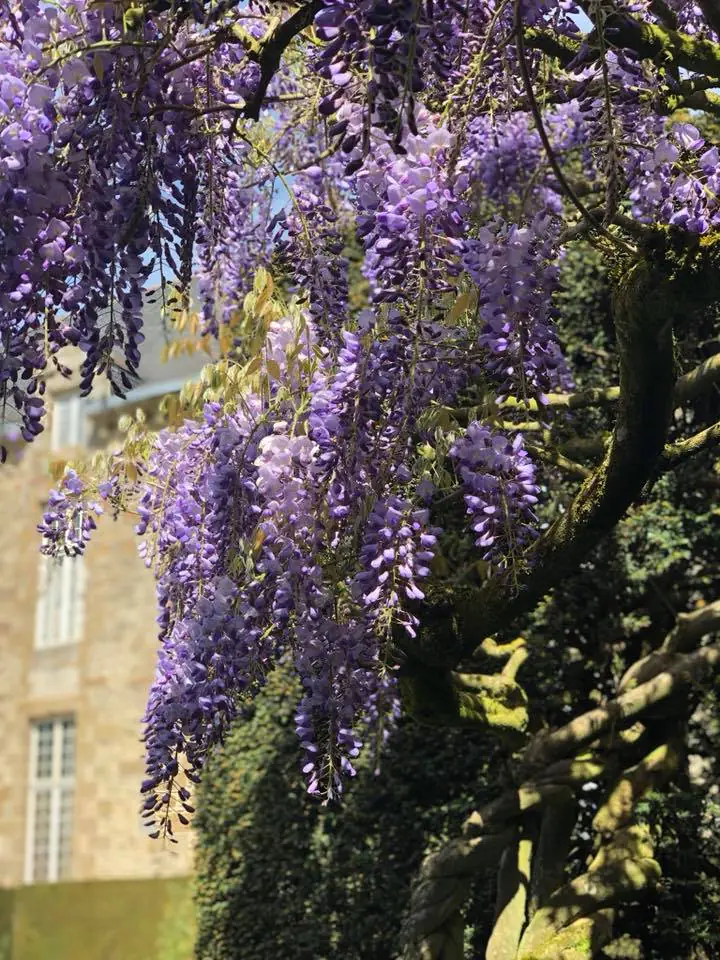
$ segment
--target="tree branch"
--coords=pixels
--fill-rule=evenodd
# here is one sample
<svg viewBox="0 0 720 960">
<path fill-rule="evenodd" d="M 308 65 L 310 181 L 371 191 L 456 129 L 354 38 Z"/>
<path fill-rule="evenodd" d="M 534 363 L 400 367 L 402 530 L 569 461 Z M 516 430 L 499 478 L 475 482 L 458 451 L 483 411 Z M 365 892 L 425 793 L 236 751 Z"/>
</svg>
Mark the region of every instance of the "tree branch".
<svg viewBox="0 0 720 960">
<path fill-rule="evenodd" d="M 535 400 L 521 401 L 516 398 L 509 397 L 498 404 L 499 409 L 517 409 L 529 412 L 541 411 L 546 408 L 575 410 L 595 406 L 604 406 L 616 403 L 620 396 L 620 386 L 613 386 L 606 388 L 591 388 L 573 393 L 551 393 L 546 395 L 545 404 L 540 404 Z M 678 379 L 675 385 L 674 396 L 676 404 L 681 404 L 695 398 L 720 381 L 720 354 L 715 354 Z"/>
<path fill-rule="evenodd" d="M 693 456 L 720 443 L 720 421 L 702 431 L 686 439 L 667 445 L 664 449 L 660 469 L 661 473 L 673 469 Z"/>
<path fill-rule="evenodd" d="M 602 912 L 621 903 L 637 899 L 640 894 L 654 887 L 660 879 L 660 868 L 652 856 L 652 845 L 648 832 L 637 826 L 617 833 L 610 844 L 602 848 L 585 873 L 556 890 L 550 897 L 546 906 L 539 910 L 531 920 L 522 938 L 517 955 L 518 960 L 542 960 L 567 956 L 590 960 L 599 946 L 611 938 L 611 915 L 607 916 L 600 929 L 594 930 L 590 920 Z M 575 954 L 565 952 L 579 941 L 586 941 L 592 948 Z M 578 938 L 578 924 L 582 921 L 583 936 Z"/>
<path fill-rule="evenodd" d="M 491 934 L 486 947 L 486 960 L 515 960 L 525 923 L 533 855 L 534 839 L 532 827 L 525 824 L 521 829 L 521 835 L 503 853 L 498 874 L 498 884 L 496 917 Z"/>
<path fill-rule="evenodd" d="M 684 688 L 701 680 L 704 676 L 720 667 L 720 644 L 702 648 L 690 654 L 677 657 L 663 670 L 647 681 L 620 695 L 605 705 L 590 711 L 551 733 L 537 737 L 528 747 L 523 758 L 526 768 L 533 769 L 544 766 L 553 760 L 568 756 L 580 747 L 596 740 L 612 727 L 619 729 L 627 720 L 641 716 L 654 706 Z"/>
<path fill-rule="evenodd" d="M 712 386 L 720 382 L 720 353 L 712 356 L 679 379 L 676 385 L 675 394 L 676 402 L 683 403 L 694 399 Z"/>
<path fill-rule="evenodd" d="M 446 844 L 438 851 L 426 857 L 413 888 L 410 907 L 403 926 L 402 937 L 405 945 L 403 956 L 406 960 L 452 960 L 463 955 L 452 952 L 457 926 L 451 922 L 468 895 L 474 873 L 495 866 L 506 847 L 513 842 L 514 830 L 506 830 L 502 832 L 469 839 L 456 839 Z"/>
<path fill-rule="evenodd" d="M 405 960 L 460 960 L 463 924 L 461 911 L 474 873 L 493 864 L 502 855 L 499 880 L 497 919 L 487 947 L 487 960 L 553 960 L 562 955 L 571 960 L 592 960 L 600 946 L 611 938 L 614 906 L 636 898 L 654 886 L 660 876 L 647 829 L 628 825 L 636 801 L 650 788 L 669 779 L 679 765 L 683 749 L 676 720 L 625 743 L 622 737 L 623 722 L 684 691 L 710 670 L 720 668 L 720 644 L 684 655 L 665 651 L 637 662 L 621 681 L 621 695 L 602 708 L 587 713 L 552 733 L 537 736 L 522 759 L 525 770 L 540 767 L 532 778 L 506 792 L 465 819 L 462 836 L 426 858 L 412 893 L 410 913 L 404 925 Z M 592 822 L 601 847 L 583 875 L 564 885 L 566 855 L 575 815 L 577 790 L 586 782 L 607 779 L 613 773 L 617 778 Z M 720 626 L 719 601 L 681 617 L 663 647 L 674 645 L 686 649 Z M 501 646 L 489 638 L 481 646 L 481 652 L 493 660 L 513 659 L 525 650 L 522 637 Z M 614 743 L 600 745 L 597 751 L 578 756 L 578 751 L 604 733 L 611 733 Z"/>
<path fill-rule="evenodd" d="M 591 474 L 591 470 L 587 467 L 571 460 L 559 451 L 550 449 L 533 444 L 526 443 L 525 446 L 529 454 L 538 459 L 551 464 L 571 475 L 583 479 L 587 479 Z"/>
<path fill-rule="evenodd" d="M 596 813 L 593 820 L 593 829 L 600 834 L 609 835 L 629 825 L 635 804 L 649 789 L 654 788 L 669 779 L 678 769 L 683 752 L 681 743 L 668 742 L 658 746 L 632 768 L 624 772 L 613 786 L 605 800 Z"/>
<path fill-rule="evenodd" d="M 528 913 L 529 919 L 542 907 L 546 905 L 548 898 L 562 883 L 570 850 L 572 832 L 577 818 L 578 806 L 575 796 L 570 796 L 549 806 L 544 810 L 531 879 L 531 894 Z"/>
<path fill-rule="evenodd" d="M 691 649 L 705 636 L 720 631 L 720 599 L 689 613 L 682 613 L 678 614 L 676 626 L 666 639 L 660 649 L 663 653 L 685 652 Z"/>
<path fill-rule="evenodd" d="M 715 78 L 720 78 L 720 44 L 709 40 L 640 20 L 626 13 L 614 13 L 607 17 L 604 24 L 604 38 L 607 45 L 632 50 L 644 59 L 656 60 L 664 66 L 670 60 L 674 66 Z M 584 36 L 579 42 L 559 37 L 552 32 L 533 29 L 525 32 L 525 41 L 528 47 L 540 50 L 556 58 L 563 66 L 567 66 L 581 53 L 582 47 L 586 45 L 588 62 L 600 56 L 600 46 L 596 44 L 596 30 Z"/>
<path fill-rule="evenodd" d="M 267 89 L 280 64 L 284 52 L 294 38 L 312 24 L 316 13 L 323 7 L 323 0 L 310 0 L 310 2 L 298 8 L 292 15 L 277 26 L 259 42 L 257 49 L 252 52 L 248 51 L 248 57 L 259 64 L 261 73 L 256 90 L 246 104 L 244 112 L 248 119 L 258 120 Z"/>
</svg>

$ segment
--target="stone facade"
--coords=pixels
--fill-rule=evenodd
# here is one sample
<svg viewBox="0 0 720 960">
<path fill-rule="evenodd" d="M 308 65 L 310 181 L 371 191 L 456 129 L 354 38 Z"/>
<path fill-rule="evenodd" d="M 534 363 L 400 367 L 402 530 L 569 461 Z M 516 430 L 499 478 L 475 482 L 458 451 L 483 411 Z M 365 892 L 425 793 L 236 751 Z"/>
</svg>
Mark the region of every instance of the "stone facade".
<svg viewBox="0 0 720 960">
<path fill-rule="evenodd" d="M 148 687 L 154 672 L 156 638 L 153 578 L 139 557 L 131 518 L 102 516 L 87 554 L 77 640 L 60 646 L 37 647 L 35 622 L 39 587 L 39 536 L 35 529 L 52 482 L 48 475 L 49 460 L 73 451 L 52 450 L 50 428 L 24 452 L 17 463 L 0 469 L 0 810 L 0 886 L 15 886 L 27 881 L 28 800 L 30 771 L 29 748 L 31 723 L 46 718 L 74 716 L 76 736 L 75 787 L 71 822 L 68 879 L 83 880 L 182 876 L 191 872 L 192 836 L 188 829 L 174 846 L 149 839 L 139 817 L 139 787 L 143 774 L 141 722 Z M 108 420 L 116 422 L 122 410 L 112 404 L 103 414 L 103 431 L 95 423 L 86 435 L 108 443 Z M 146 382 L 144 406 L 157 402 Z"/>
</svg>

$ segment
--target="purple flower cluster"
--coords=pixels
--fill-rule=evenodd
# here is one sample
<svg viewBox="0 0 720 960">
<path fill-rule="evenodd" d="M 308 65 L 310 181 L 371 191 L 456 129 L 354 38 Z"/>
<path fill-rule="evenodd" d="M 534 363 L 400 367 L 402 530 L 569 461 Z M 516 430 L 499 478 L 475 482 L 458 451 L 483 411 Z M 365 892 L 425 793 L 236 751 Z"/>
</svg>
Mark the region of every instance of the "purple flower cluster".
<svg viewBox="0 0 720 960">
<path fill-rule="evenodd" d="M 265 398 L 246 393 L 235 415 L 223 412 L 218 404 L 207 406 L 203 421 L 160 436 L 148 467 L 149 484 L 138 506 L 146 560 L 157 569 L 161 652 L 146 715 L 147 782 L 146 816 L 158 831 L 171 832 L 174 806 L 185 816 L 175 785 L 179 773 L 195 779 L 211 744 L 220 739 L 243 699 L 254 694 L 277 657 L 291 656 L 305 691 L 296 716 L 310 791 L 328 800 L 338 797 L 365 735 L 380 738 L 397 709 L 393 678 L 383 667 L 384 652 L 394 624 L 414 633 L 417 621 L 407 605 L 423 598 L 420 582 L 427 576 L 438 531 L 429 525 L 429 512 L 392 493 L 379 500 L 377 492 L 408 484 L 408 438 L 403 441 L 395 411 L 407 382 L 398 352 L 405 342 L 398 336 L 368 352 L 359 333 L 343 332 L 335 356 L 326 348 L 309 383 L 307 411 L 301 414 L 277 387 L 281 381 L 301 397 L 303 388 L 290 366 L 301 326 L 309 324 L 305 363 L 315 334 L 310 320 L 288 318 L 271 325 L 262 362 L 276 366 Z M 352 548 L 357 503 L 371 505 L 358 547 Z"/>
<path fill-rule="evenodd" d="M 362 741 L 355 730 L 358 716 L 363 711 L 374 688 L 378 661 L 378 641 L 363 623 L 341 623 L 322 617 L 315 620 L 303 621 L 298 626 L 295 665 L 305 691 L 295 714 L 296 731 L 304 754 L 303 771 L 308 780 L 308 792 L 329 801 L 339 798 L 343 790 L 343 776 L 354 776 L 355 769 L 352 762 L 360 753 Z"/>
<path fill-rule="evenodd" d="M 479 343 L 488 353 L 485 369 L 494 378 L 500 395 L 519 395 L 522 399 L 539 398 L 554 387 L 567 388 L 571 382 L 556 338 L 551 313 L 551 294 L 559 279 L 555 255 L 556 233 L 552 218 L 539 214 L 526 226 L 522 227 L 499 220 L 480 229 L 477 238 L 466 240 L 463 262 L 466 270 L 477 285 L 479 294 L 478 317 L 481 324 Z"/>
<path fill-rule="evenodd" d="M 668 135 L 659 140 L 653 148 L 641 154 L 635 183 L 630 194 L 633 215 L 643 223 L 666 223 L 699 235 L 720 224 L 720 157 L 717 146 L 707 146 L 696 127 L 689 123 L 678 123 L 673 125 Z"/>
<path fill-rule="evenodd" d="M 202 332 L 216 336 L 221 326 L 230 326 L 252 284 L 253 275 L 258 268 L 269 264 L 271 248 L 267 227 L 270 217 L 272 177 L 268 177 L 264 183 L 249 188 L 246 184 L 249 180 L 247 149 L 236 151 L 229 142 L 222 143 L 213 177 L 213 184 L 207 188 L 208 199 L 197 228 L 196 251 L 198 265 L 195 272 L 202 313 Z"/>
<path fill-rule="evenodd" d="M 332 340 L 337 336 L 346 319 L 348 296 L 348 263 L 343 254 L 344 242 L 337 229 L 337 215 L 325 195 L 326 185 L 323 170 L 319 167 L 313 167 L 297 178 L 293 188 L 293 202 L 275 218 L 275 247 L 281 262 L 292 278 L 295 288 L 306 292 L 309 302 L 309 311 L 315 327 L 319 334 Z"/>
<path fill-rule="evenodd" d="M 356 424 L 358 385 L 362 372 L 359 367 L 363 359 L 362 345 L 358 334 L 342 330 L 342 343 L 333 372 L 318 372 L 310 386 L 311 397 L 308 418 L 308 434 L 317 447 L 318 453 L 314 468 L 314 481 L 320 490 L 324 490 L 329 516 L 334 521 L 341 521 L 350 514 L 353 503 L 360 492 L 356 468 L 358 451 L 353 442 L 353 429 Z"/>
<path fill-rule="evenodd" d="M 242 297 L 248 264 L 262 261 L 269 247 L 266 229 L 273 176 L 265 176 L 262 190 L 246 192 L 236 164 L 230 163 L 221 143 L 192 116 L 199 88 L 230 111 L 252 94 L 257 65 L 250 63 L 238 43 L 216 49 L 213 64 L 185 56 L 185 48 L 206 28 L 186 22 L 174 34 L 172 49 L 162 42 L 170 15 L 143 19 L 140 38 L 123 45 L 127 29 L 120 7 L 77 0 L 61 6 L 25 0 L 7 0 L 0 27 L 0 276 L 0 397 L 4 409 L 16 411 L 26 441 L 40 432 L 44 408 L 38 397 L 38 382 L 50 360 L 65 374 L 55 354 L 68 344 L 81 348 L 80 389 L 87 394 L 96 375 L 105 372 L 115 392 L 123 395 L 136 378 L 143 335 L 143 290 L 151 275 L 159 274 L 162 290 L 175 285 L 185 298 L 192 277 L 194 241 L 199 232 L 210 252 L 203 258 L 210 277 L 204 291 L 224 318 Z M 264 31 L 255 18 L 245 28 Z M 227 133 L 230 118 L 219 125 Z"/>
<path fill-rule="evenodd" d="M 458 256 L 463 232 L 465 206 L 456 193 L 444 162 L 451 140 L 448 129 L 434 124 L 426 113 L 418 117 L 420 132 L 403 137 L 403 155 L 395 156 L 389 148 L 377 150 L 354 177 L 355 200 L 358 211 L 357 231 L 365 252 L 363 270 L 370 283 L 373 300 L 377 302 L 411 301 L 422 295 L 428 300 L 448 290 L 448 282 L 459 270 Z"/>
<path fill-rule="evenodd" d="M 51 491 L 48 498 L 48 509 L 44 512 L 42 521 L 36 528 L 42 535 L 41 553 L 50 557 L 77 556 L 83 554 L 86 546 L 96 525 L 94 517 L 103 513 L 103 508 L 96 502 L 86 498 L 86 485 L 73 469 L 67 468 L 58 488 Z"/>
<path fill-rule="evenodd" d="M 368 519 L 364 538 L 360 551 L 360 570 L 353 579 L 352 588 L 356 600 L 384 630 L 389 631 L 394 622 L 399 623 L 414 637 L 418 619 L 403 606 L 406 600 L 416 601 L 425 598 L 418 582 L 430 574 L 429 564 L 433 557 L 439 529 L 429 524 L 429 511 L 425 508 L 417 509 L 407 500 L 394 496 L 375 505 Z"/>
<path fill-rule="evenodd" d="M 148 564 L 156 566 L 161 648 L 146 713 L 145 745 L 148 777 L 142 788 L 148 795 L 144 810 L 149 823 L 171 835 L 176 780 L 181 770 L 191 781 L 196 779 L 210 746 L 219 740 L 237 711 L 240 697 L 249 685 L 260 684 L 273 641 L 267 629 L 267 592 L 254 576 L 241 586 L 228 575 L 238 545 L 255 530 L 258 514 L 255 460 L 264 431 L 256 431 L 248 415 L 252 400 L 233 417 L 222 412 L 219 404 L 207 405 L 202 423 L 186 423 L 178 432 L 159 435 L 148 465 L 149 483 L 140 501 L 138 533 L 145 536 L 142 552 Z"/>
<path fill-rule="evenodd" d="M 480 115 L 471 119 L 466 130 L 458 164 L 459 184 L 481 192 L 483 197 L 497 204 L 506 205 L 512 196 L 521 202 L 524 215 L 529 212 L 563 214 L 562 197 L 552 173 L 547 167 L 545 153 L 532 116 L 520 111 L 507 115 Z M 569 104 L 560 104 L 547 111 L 543 120 L 554 151 L 558 159 L 584 145 L 588 134 L 587 118 L 578 108 L 578 104 L 574 102 Z"/>
<path fill-rule="evenodd" d="M 327 42 L 317 58 L 316 70 L 334 88 L 321 103 L 320 112 L 330 117 L 345 104 L 361 101 L 368 125 L 384 131 L 399 152 L 403 152 L 402 136 L 406 131 L 417 132 L 416 113 L 416 97 L 426 86 L 426 77 L 433 77 L 445 84 L 455 76 L 452 58 L 458 29 L 449 4 L 438 5 L 443 15 L 438 16 L 436 6 L 427 0 L 356 0 L 352 3 L 334 1 L 326 3 L 316 16 L 315 24 L 319 37 Z M 338 116 L 334 132 L 344 135 L 343 150 L 348 155 L 367 152 L 370 141 L 369 133 L 360 134 L 347 128 L 347 121 Z M 349 168 L 356 168 L 360 161 L 354 157 Z"/>
<path fill-rule="evenodd" d="M 473 532 L 477 535 L 474 543 L 481 548 L 483 559 L 498 569 L 512 567 L 525 547 L 535 538 L 537 522 L 533 509 L 538 500 L 538 488 L 535 478 L 535 468 L 523 444 L 522 435 L 518 433 L 511 439 L 501 433 L 494 433 L 478 422 L 472 422 L 463 437 L 454 444 L 449 452 L 465 491 L 464 497 Z"/>
</svg>

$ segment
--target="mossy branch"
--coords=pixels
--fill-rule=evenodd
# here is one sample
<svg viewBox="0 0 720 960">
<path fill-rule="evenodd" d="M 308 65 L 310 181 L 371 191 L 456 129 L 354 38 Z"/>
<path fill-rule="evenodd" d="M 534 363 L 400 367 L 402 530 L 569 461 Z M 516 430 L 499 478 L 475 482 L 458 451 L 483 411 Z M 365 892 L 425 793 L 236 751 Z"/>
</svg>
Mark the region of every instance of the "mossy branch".
<svg viewBox="0 0 720 960">
<path fill-rule="evenodd" d="M 514 840 L 514 830 L 506 830 L 500 833 L 474 838 L 457 839 L 447 844 L 440 850 L 426 857 L 413 888 L 410 908 L 403 926 L 404 960 L 452 960 L 463 955 L 452 953 L 457 939 L 459 912 L 468 895 L 473 876 L 481 870 L 495 866 L 506 848 Z"/>
<path fill-rule="evenodd" d="M 569 796 L 550 805 L 543 811 L 541 827 L 532 869 L 530 899 L 528 906 L 528 916 L 529 920 L 546 903 L 553 891 L 562 885 L 571 843 L 571 836 L 576 821 L 578 808 L 576 798 Z"/>
<path fill-rule="evenodd" d="M 400 674 L 399 683 L 403 704 L 407 712 L 419 722 L 432 726 L 482 728 L 491 728 L 499 734 L 508 737 L 516 747 L 524 742 L 528 724 L 528 702 L 522 687 L 515 681 L 513 670 L 517 670 L 525 656 L 524 648 L 520 648 L 506 666 L 506 672 L 495 674 L 460 673 L 432 669 L 413 663 Z"/>
<path fill-rule="evenodd" d="M 526 766 L 532 769 L 543 766 L 555 759 L 564 757 L 605 734 L 611 727 L 620 728 L 629 720 L 640 717 L 658 704 L 693 684 L 700 683 L 705 676 L 720 668 L 720 644 L 702 648 L 690 654 L 678 657 L 663 670 L 647 681 L 615 698 L 605 705 L 588 712 L 549 734 L 538 736 L 527 748 L 524 759 Z"/>
<path fill-rule="evenodd" d="M 678 379 L 675 385 L 674 394 L 675 403 L 680 405 L 696 398 L 720 381 L 720 354 L 715 354 Z M 572 393 L 551 393 L 546 395 L 546 403 L 542 406 L 551 409 L 571 410 L 584 409 L 590 407 L 615 405 L 620 397 L 620 386 L 614 386 L 606 388 L 590 388 Z M 539 412 L 542 408 L 535 399 L 522 401 L 510 397 L 498 404 L 500 409 L 518 409 L 529 412 Z"/>
<path fill-rule="evenodd" d="M 647 791 L 667 781 L 678 769 L 683 754 L 682 745 L 678 742 L 661 744 L 652 751 L 639 763 L 627 771 L 618 779 L 597 811 L 593 820 L 593 828 L 598 834 L 609 835 L 629 825 L 635 804 Z"/>
<path fill-rule="evenodd" d="M 695 73 L 705 74 L 709 77 L 720 78 L 720 45 L 710 40 L 640 20 L 626 13 L 613 13 L 604 20 L 604 42 L 610 46 L 633 50 L 643 59 L 655 60 L 661 66 L 681 67 Z M 601 55 L 601 47 L 595 30 L 584 36 L 580 42 L 560 37 L 553 32 L 535 29 L 525 31 L 525 43 L 530 48 L 537 49 L 557 59 L 562 66 L 570 64 L 581 51 L 581 42 L 588 45 L 587 62 Z"/>
<path fill-rule="evenodd" d="M 498 891 L 495 922 L 486 949 L 486 960 L 515 960 L 526 919 L 535 837 L 534 824 L 526 822 L 521 828 L 521 832 L 512 846 L 508 847 L 503 854 L 498 875 Z"/>
<path fill-rule="evenodd" d="M 536 960 L 562 956 L 559 939 L 563 931 L 582 918 L 589 918 L 601 911 L 635 899 L 654 888 L 660 879 L 660 868 L 652 856 L 653 850 L 648 830 L 637 826 L 616 832 L 610 843 L 601 849 L 588 868 L 587 872 L 559 888 L 549 897 L 547 905 L 539 910 L 529 923 L 520 943 L 517 960 Z M 611 928 L 606 925 L 604 932 L 608 942 L 611 935 Z M 593 957 L 592 951 L 585 956 Z"/>
<path fill-rule="evenodd" d="M 463 835 L 426 859 L 413 892 L 411 910 L 404 928 L 407 960 L 459 960 L 463 925 L 461 910 L 474 873 L 501 858 L 496 922 L 487 946 L 486 960 L 591 960 L 611 940 L 615 906 L 638 898 L 655 887 L 660 876 L 647 829 L 630 823 L 637 801 L 650 789 L 667 782 L 680 768 L 684 752 L 681 730 L 692 686 L 720 666 L 720 644 L 693 649 L 703 637 L 720 628 L 719 601 L 678 618 L 678 623 L 659 650 L 637 662 L 621 679 L 618 696 L 602 707 L 586 713 L 553 732 L 536 736 L 520 759 L 520 768 L 533 775 L 469 816 L 463 826 Z M 611 784 L 593 822 L 599 846 L 584 875 L 564 883 L 566 859 L 575 818 L 577 792 L 586 782 L 601 780 Z M 478 649 L 478 655 L 508 664 L 525 652 L 521 637 L 502 646 L 487 638 Z M 668 722 L 644 725 L 637 723 L 623 736 L 627 722 L 680 699 L 684 700 Z M 483 675 L 448 673 L 453 685 L 473 690 L 489 680 Z M 590 752 L 581 753 L 588 743 L 595 744 Z"/>
<path fill-rule="evenodd" d="M 697 454 L 720 444 L 720 420 L 714 424 L 686 439 L 667 445 L 664 449 L 660 466 L 660 472 L 666 472 L 675 468 Z"/>
</svg>

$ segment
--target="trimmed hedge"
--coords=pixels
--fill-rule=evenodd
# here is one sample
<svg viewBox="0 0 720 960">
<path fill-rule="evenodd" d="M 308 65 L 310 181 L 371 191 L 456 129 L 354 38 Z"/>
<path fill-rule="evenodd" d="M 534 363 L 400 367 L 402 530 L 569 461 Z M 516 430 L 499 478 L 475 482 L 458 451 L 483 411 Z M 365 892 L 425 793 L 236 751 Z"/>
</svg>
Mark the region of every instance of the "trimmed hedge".
<svg viewBox="0 0 720 960">
<path fill-rule="evenodd" d="M 481 736 L 402 723 L 389 742 L 379 777 L 363 764 L 339 808 L 323 808 L 307 796 L 298 763 L 298 749 L 292 716 L 299 694 L 287 670 L 278 670 L 269 677 L 267 688 L 256 700 L 252 717 L 234 728 L 223 750 L 216 753 L 204 772 L 195 823 L 198 833 L 198 938 L 195 955 L 202 960 L 340 960 L 388 960 L 396 944 L 398 922 L 409 895 L 409 884 L 430 836 L 438 839 L 453 834 L 478 797 L 490 796 L 495 761 L 491 743 Z"/>
<path fill-rule="evenodd" d="M 194 916 L 190 881 L 186 879 L 119 881 L 102 881 L 37 885 L 0 892 L 0 960 L 191 960 L 193 950 Z"/>
</svg>

